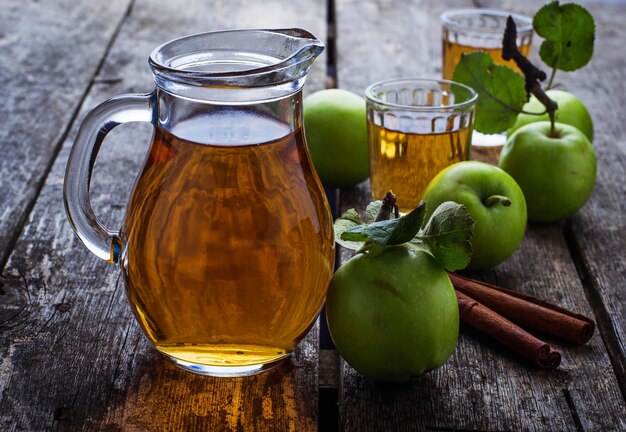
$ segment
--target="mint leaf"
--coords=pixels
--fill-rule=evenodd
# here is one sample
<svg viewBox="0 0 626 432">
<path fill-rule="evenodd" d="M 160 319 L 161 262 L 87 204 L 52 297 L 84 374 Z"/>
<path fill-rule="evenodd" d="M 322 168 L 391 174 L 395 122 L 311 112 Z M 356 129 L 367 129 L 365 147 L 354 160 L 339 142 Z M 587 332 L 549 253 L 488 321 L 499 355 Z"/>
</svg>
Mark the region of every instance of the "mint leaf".
<svg viewBox="0 0 626 432">
<path fill-rule="evenodd" d="M 405 243 L 413 239 L 420 229 L 423 221 L 425 210 L 425 205 L 422 201 L 419 206 L 409 213 L 399 218 L 380 221 L 354 227 L 345 231 L 340 235 L 340 239 L 344 241 L 361 242 L 370 241 L 379 246 L 390 246 Z"/>
<path fill-rule="evenodd" d="M 527 100 L 524 78 L 506 66 L 496 65 L 488 54 L 480 51 L 468 54 L 463 54 L 453 74 L 453 80 L 470 86 L 478 93 L 478 97 L 475 124 L 475 129 L 480 132 L 490 134 L 504 132 L 514 124 L 518 114 Z"/>
<path fill-rule="evenodd" d="M 413 242 L 416 247 L 420 247 L 420 241 L 424 243 L 430 252 L 445 269 L 452 271 L 464 268 L 469 264 L 472 253 L 471 239 L 473 234 L 473 228 L 474 222 L 466 208 L 462 205 L 451 201 L 447 201 L 439 205 L 423 229 L 418 234 Z"/>
<path fill-rule="evenodd" d="M 334 229 L 335 241 L 341 246 L 351 250 L 357 250 L 363 245 L 362 241 L 356 242 L 344 240 L 340 237 L 344 232 L 357 226 L 361 225 L 360 217 L 355 209 L 349 209 L 334 222 Z"/>
<path fill-rule="evenodd" d="M 595 37 L 595 24 L 592 15 L 580 5 L 572 4 L 559 5 L 557 0 L 539 9 L 533 19 L 533 26 L 538 35 L 545 39 L 540 48 L 540 57 L 548 66 L 565 71 L 573 71 L 586 65 L 592 57 Z"/>
</svg>

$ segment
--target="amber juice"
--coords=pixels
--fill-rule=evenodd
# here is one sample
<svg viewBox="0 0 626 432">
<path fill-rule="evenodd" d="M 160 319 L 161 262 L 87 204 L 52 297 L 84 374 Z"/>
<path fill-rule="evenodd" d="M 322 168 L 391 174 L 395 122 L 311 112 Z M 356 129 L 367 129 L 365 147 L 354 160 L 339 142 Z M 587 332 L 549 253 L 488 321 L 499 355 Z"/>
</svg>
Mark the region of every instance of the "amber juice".
<svg viewBox="0 0 626 432">
<path fill-rule="evenodd" d="M 158 350 L 175 359 L 201 365 L 226 366 L 243 366 L 267 363 L 285 356 L 294 349 L 296 343 L 311 326 L 321 307 L 333 269 L 334 245 L 330 212 L 306 151 L 301 129 L 276 138 L 276 122 L 262 121 L 253 127 L 255 136 L 267 136 L 268 140 L 242 146 L 232 140 L 215 145 L 183 140 L 163 129 L 157 127 L 149 156 L 133 192 L 122 233 L 128 243 L 122 265 L 126 282 L 128 299 L 139 322 Z M 248 120 L 233 118 L 230 123 L 238 124 Z"/>
<path fill-rule="evenodd" d="M 453 132 L 425 134 L 405 133 L 384 128 L 374 124 L 368 120 L 368 128 L 370 148 L 371 178 L 372 198 L 381 199 L 387 191 L 392 190 L 398 199 L 397 203 L 400 211 L 407 212 L 415 208 L 420 201 L 427 185 L 441 170 L 454 163 L 468 159 L 471 132 L 471 128 L 462 128 Z"/>
<path fill-rule="evenodd" d="M 489 48 L 464 45 L 445 39 L 443 41 L 443 68 L 442 75 L 444 79 L 451 79 L 455 68 L 459 62 L 463 53 L 470 53 L 478 51 L 482 51 L 488 54 L 496 64 L 508 66 L 520 74 L 521 72 L 513 60 L 506 61 L 502 57 L 501 47 L 495 47 Z M 524 56 L 529 57 L 531 45 L 529 38 L 526 43 L 518 47 L 520 51 Z"/>
</svg>

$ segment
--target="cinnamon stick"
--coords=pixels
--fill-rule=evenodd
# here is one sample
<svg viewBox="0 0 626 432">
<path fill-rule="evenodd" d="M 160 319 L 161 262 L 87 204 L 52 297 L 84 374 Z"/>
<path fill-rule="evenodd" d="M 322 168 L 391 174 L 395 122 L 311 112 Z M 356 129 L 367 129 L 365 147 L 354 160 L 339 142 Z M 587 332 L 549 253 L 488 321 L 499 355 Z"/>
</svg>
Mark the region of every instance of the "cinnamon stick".
<svg viewBox="0 0 626 432">
<path fill-rule="evenodd" d="M 550 370 L 555 369 L 559 366 L 561 359 L 560 353 L 544 342 L 540 340 L 513 323 L 460 291 L 456 291 L 461 320 L 468 325 L 481 332 L 489 335 L 510 349 L 529 360 L 540 368 Z"/>
<path fill-rule="evenodd" d="M 595 325 L 594 321 L 589 318 L 530 296 L 519 293 L 455 274 L 449 273 L 450 278 L 456 290 L 470 296 L 501 315 L 521 326 L 580 345 L 586 343 L 594 333 Z"/>
</svg>

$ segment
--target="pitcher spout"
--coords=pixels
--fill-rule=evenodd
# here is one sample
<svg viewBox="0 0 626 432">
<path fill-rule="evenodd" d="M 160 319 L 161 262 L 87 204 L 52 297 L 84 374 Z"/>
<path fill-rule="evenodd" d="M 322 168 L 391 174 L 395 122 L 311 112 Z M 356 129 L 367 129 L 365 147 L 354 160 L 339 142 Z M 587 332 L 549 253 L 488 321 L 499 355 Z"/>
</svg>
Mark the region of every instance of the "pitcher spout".
<svg viewBox="0 0 626 432">
<path fill-rule="evenodd" d="M 298 79 L 305 76 L 313 62 L 324 50 L 324 46 L 322 42 L 309 32 L 304 29 L 296 29 L 274 30 L 275 35 L 284 35 L 284 52 L 288 52 L 293 51 L 293 54 L 284 61 L 282 65 L 276 65 L 285 70 L 286 76 L 290 76 L 294 79 Z"/>
</svg>

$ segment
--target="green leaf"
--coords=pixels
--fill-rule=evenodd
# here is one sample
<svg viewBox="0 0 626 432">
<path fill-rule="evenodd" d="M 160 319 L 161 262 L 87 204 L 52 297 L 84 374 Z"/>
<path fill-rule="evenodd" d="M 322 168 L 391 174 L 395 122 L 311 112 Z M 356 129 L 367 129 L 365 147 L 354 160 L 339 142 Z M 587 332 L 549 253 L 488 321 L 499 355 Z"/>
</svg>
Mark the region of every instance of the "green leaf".
<svg viewBox="0 0 626 432">
<path fill-rule="evenodd" d="M 573 71 L 586 65 L 590 60 L 593 54 L 595 34 L 595 24 L 592 15 L 581 6 L 573 3 L 560 5 L 557 0 L 540 9 L 533 18 L 533 26 L 538 35 L 545 39 L 540 48 L 540 57 L 548 66 L 565 71 Z"/>
<path fill-rule="evenodd" d="M 426 225 L 413 242 L 418 248 L 420 240 L 426 245 L 431 253 L 443 267 L 450 271 L 458 270 L 464 268 L 469 264 L 472 253 L 471 239 L 473 234 L 473 228 L 474 222 L 466 208 L 462 205 L 450 200 L 439 205 L 432 215 Z"/>
<path fill-rule="evenodd" d="M 424 201 L 421 201 L 417 207 L 409 213 L 397 219 L 395 219 L 397 222 L 396 226 L 387 244 L 390 245 L 397 245 L 411 241 L 416 235 L 421 227 L 424 219 L 426 208 Z"/>
<path fill-rule="evenodd" d="M 425 210 L 425 205 L 422 201 L 416 208 L 409 213 L 399 218 L 380 221 L 354 227 L 343 232 L 340 236 L 342 241 L 363 242 L 370 241 L 379 246 L 390 246 L 405 243 L 413 239 L 420 229 L 423 222 Z"/>
<path fill-rule="evenodd" d="M 369 203 L 366 208 L 363 222 L 367 224 L 371 223 L 375 221 L 382 206 L 383 202 L 382 200 L 376 200 Z"/>
<path fill-rule="evenodd" d="M 344 240 L 341 237 L 344 232 L 357 226 L 361 225 L 361 221 L 357 212 L 355 209 L 349 209 L 335 221 L 334 226 L 335 241 L 341 246 L 351 250 L 357 250 L 363 246 L 362 240 L 357 242 Z"/>
<path fill-rule="evenodd" d="M 463 54 L 453 74 L 452 80 L 468 85 L 478 93 L 478 97 L 475 121 L 475 129 L 480 132 L 490 134 L 504 132 L 514 124 L 518 114 L 527 100 L 524 77 L 505 66 L 496 65 L 488 54 L 480 51 L 468 54 Z"/>
<path fill-rule="evenodd" d="M 390 220 L 386 221 L 381 221 L 355 227 L 346 231 L 341 234 L 341 239 L 350 241 L 359 242 L 371 241 L 380 245 L 386 245 L 394 229 L 397 224 L 397 220 Z"/>
</svg>

